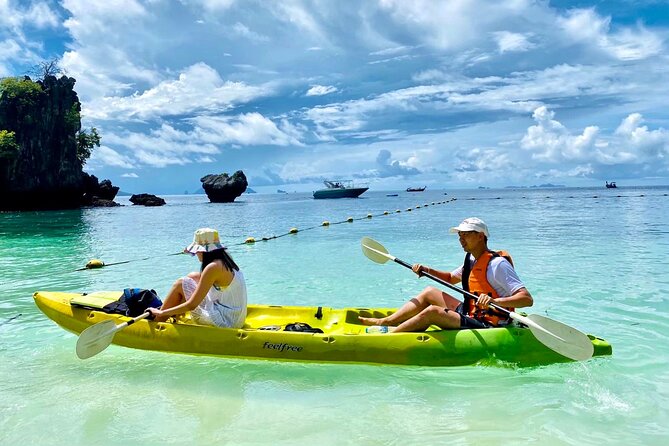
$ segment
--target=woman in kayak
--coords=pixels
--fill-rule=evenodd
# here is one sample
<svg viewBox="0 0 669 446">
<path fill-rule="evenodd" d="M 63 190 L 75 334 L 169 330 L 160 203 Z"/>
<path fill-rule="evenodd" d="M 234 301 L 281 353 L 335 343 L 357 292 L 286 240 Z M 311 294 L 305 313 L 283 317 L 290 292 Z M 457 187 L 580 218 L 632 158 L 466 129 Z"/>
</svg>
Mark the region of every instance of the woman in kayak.
<svg viewBox="0 0 669 446">
<path fill-rule="evenodd" d="M 208 228 L 202 228 L 195 231 L 193 242 L 183 250 L 196 257 L 201 261 L 200 271 L 191 273 L 184 277 L 176 280 L 160 308 L 147 308 L 156 321 L 165 321 L 170 317 L 190 312 L 194 320 L 200 324 L 224 327 L 241 328 L 244 323 L 247 311 L 247 292 L 243 274 L 220 241 L 218 231 Z"/>
<path fill-rule="evenodd" d="M 384 318 L 359 318 L 363 324 L 393 326 L 392 332 L 423 331 L 435 324 L 444 329 L 485 328 L 508 324 L 508 314 L 491 309 L 489 304 L 493 303 L 511 311 L 518 307 L 530 307 L 533 303 L 533 298 L 517 275 L 512 265 L 510 256 L 505 251 L 495 252 L 490 250 L 487 245 L 489 233 L 486 223 L 475 217 L 465 219 L 457 227 L 451 228 L 450 232 L 458 234 L 460 243 L 466 254 L 464 264 L 452 272 L 436 270 L 420 264 L 413 265 L 412 270 L 420 276 L 427 273 L 451 284 L 463 282 L 463 288 L 480 297 L 476 302 L 471 298 L 465 298 L 465 303 L 435 287 L 428 287 L 401 307 L 398 311 Z"/>
</svg>

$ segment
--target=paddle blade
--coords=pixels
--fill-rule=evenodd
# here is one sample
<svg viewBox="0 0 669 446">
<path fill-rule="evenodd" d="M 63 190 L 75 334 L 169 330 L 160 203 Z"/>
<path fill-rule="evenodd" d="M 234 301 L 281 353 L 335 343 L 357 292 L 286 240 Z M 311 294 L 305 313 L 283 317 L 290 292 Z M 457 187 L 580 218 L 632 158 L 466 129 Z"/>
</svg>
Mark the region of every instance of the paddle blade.
<svg viewBox="0 0 669 446">
<path fill-rule="evenodd" d="M 579 361 L 588 359 L 592 357 L 594 350 L 592 342 L 587 335 L 574 328 L 562 323 L 540 315 L 532 314 L 526 317 L 545 330 L 553 334 L 552 335 L 531 325 L 529 327 L 535 337 L 543 344 L 560 354 L 570 359 Z"/>
<path fill-rule="evenodd" d="M 107 320 L 89 327 L 82 332 L 77 340 L 76 349 L 77 356 L 81 359 L 87 359 L 99 353 L 105 349 L 110 345 L 117 330 L 116 329 L 117 325 L 111 320 Z"/>
<path fill-rule="evenodd" d="M 368 237 L 364 237 L 361 241 L 361 245 L 363 253 L 367 257 L 371 260 L 377 263 L 383 264 L 392 259 L 385 247 L 376 241 Z"/>
</svg>

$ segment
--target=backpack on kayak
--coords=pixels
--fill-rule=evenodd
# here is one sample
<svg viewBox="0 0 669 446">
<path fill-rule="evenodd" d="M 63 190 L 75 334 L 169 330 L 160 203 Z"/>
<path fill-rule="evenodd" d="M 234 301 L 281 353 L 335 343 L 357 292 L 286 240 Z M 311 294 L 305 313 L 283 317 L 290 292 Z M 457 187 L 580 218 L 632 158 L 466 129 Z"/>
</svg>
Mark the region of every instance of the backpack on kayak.
<svg viewBox="0 0 669 446">
<path fill-rule="evenodd" d="M 285 326 L 284 331 L 300 332 L 315 333 L 323 333 L 323 330 L 319 328 L 314 328 L 306 323 L 296 322 L 294 323 L 290 323 Z"/>
<path fill-rule="evenodd" d="M 101 310 L 107 313 L 120 314 L 131 317 L 135 317 L 145 312 L 147 308 L 151 307 L 158 308 L 163 304 L 155 291 L 146 289 L 136 288 L 125 288 L 119 300 L 110 303 L 104 306 Z"/>
</svg>

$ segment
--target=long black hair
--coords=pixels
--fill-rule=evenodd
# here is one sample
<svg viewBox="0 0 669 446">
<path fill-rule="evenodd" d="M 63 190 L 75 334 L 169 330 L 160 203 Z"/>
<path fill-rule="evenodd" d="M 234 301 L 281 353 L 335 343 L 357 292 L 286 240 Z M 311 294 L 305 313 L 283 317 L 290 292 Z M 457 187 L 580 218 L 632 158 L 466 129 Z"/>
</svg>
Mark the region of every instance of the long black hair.
<svg viewBox="0 0 669 446">
<path fill-rule="evenodd" d="M 214 261 L 221 260 L 225 268 L 229 271 L 239 271 L 239 267 L 230 256 L 225 248 L 221 248 L 208 252 L 203 252 L 202 262 L 201 267 L 201 271 L 203 271 L 205 267 Z"/>
</svg>

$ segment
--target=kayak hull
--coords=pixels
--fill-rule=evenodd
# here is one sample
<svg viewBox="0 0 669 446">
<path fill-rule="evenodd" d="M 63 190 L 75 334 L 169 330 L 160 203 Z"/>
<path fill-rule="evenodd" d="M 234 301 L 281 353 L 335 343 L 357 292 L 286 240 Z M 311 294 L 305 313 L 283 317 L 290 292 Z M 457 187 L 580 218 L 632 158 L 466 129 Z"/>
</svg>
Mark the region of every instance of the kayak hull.
<svg viewBox="0 0 669 446">
<path fill-rule="evenodd" d="M 508 362 L 523 366 L 531 366 L 571 361 L 538 342 L 529 329 L 514 327 L 474 330 L 430 330 L 418 333 L 366 333 L 364 326 L 359 323 L 358 316 L 384 317 L 395 309 L 334 308 L 261 305 L 250 305 L 245 326 L 239 329 L 211 327 L 196 324 L 186 316 L 174 322 L 158 322 L 141 320 L 115 334 L 113 344 L 138 349 L 185 354 L 290 361 L 381 364 L 424 366 L 461 366 L 482 363 Z M 40 291 L 34 294 L 36 305 L 44 314 L 66 330 L 78 334 L 93 324 L 111 320 L 118 324 L 131 319 L 121 315 L 103 313 L 99 308 L 103 303 L 117 300 L 122 292 L 101 292 L 86 294 Z M 302 322 L 321 329 L 325 333 L 315 333 L 267 330 L 266 327 L 283 326 L 295 322 Z M 595 356 L 611 355 L 611 345 L 602 339 L 591 336 Z"/>
</svg>

